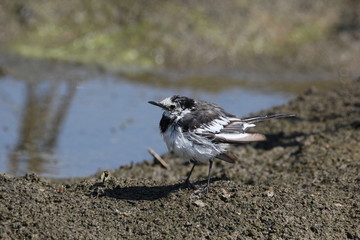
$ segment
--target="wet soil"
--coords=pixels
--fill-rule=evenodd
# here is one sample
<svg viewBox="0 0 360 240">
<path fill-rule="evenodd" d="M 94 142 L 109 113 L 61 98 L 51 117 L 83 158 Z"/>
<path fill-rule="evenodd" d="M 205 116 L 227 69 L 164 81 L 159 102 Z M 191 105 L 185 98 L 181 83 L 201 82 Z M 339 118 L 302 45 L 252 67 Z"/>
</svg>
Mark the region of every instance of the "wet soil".
<svg viewBox="0 0 360 240">
<path fill-rule="evenodd" d="M 360 239 L 360 81 L 345 82 L 341 87 L 328 91 L 312 89 L 283 106 L 267 110 L 261 113 L 292 113 L 298 115 L 298 119 L 274 120 L 260 124 L 256 131 L 265 133 L 268 137 L 268 141 L 234 147 L 233 152 L 240 159 L 234 166 L 217 160 L 212 177 L 211 188 L 207 196 L 198 190 L 182 188 L 181 184 L 190 168 L 184 161 L 169 154 L 163 157 L 170 165 L 171 169 L 167 170 L 152 160 L 110 171 L 110 175 L 102 181 L 98 174 L 82 179 L 46 179 L 33 174 L 28 174 L 22 177 L 14 177 L 4 174 L 0 175 L 0 239 L 7 239 Z M 198 166 L 195 170 L 192 179 L 197 187 L 205 186 L 208 166 Z"/>
</svg>

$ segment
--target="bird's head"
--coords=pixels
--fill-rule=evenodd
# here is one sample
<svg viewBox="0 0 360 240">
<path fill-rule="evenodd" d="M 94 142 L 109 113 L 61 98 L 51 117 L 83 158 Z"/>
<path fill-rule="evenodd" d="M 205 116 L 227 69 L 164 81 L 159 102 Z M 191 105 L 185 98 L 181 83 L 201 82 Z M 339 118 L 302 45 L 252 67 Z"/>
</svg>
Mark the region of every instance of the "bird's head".
<svg viewBox="0 0 360 240">
<path fill-rule="evenodd" d="M 194 108 L 195 104 L 195 100 L 187 97 L 183 96 L 174 95 L 174 96 L 166 98 L 160 102 L 150 101 L 147 103 L 157 106 L 161 108 L 167 113 L 171 115 L 181 116 L 182 115 L 186 113 L 191 111 Z"/>
</svg>

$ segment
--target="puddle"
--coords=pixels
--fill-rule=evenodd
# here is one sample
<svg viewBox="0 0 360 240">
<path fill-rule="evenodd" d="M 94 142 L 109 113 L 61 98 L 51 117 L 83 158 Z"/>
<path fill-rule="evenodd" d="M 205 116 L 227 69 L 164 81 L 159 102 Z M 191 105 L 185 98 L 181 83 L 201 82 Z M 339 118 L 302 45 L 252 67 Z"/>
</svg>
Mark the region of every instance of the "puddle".
<svg viewBox="0 0 360 240">
<path fill-rule="evenodd" d="M 33 85 L 12 77 L 3 77 L 0 81 L 0 110 L 1 114 L 0 125 L 0 171 L 18 175 L 28 172 L 35 172 L 44 176 L 59 177 L 70 177 L 91 175 L 100 169 L 110 169 L 117 168 L 121 165 L 142 161 L 151 158 L 146 149 L 150 147 L 159 153 L 165 153 L 166 149 L 158 130 L 158 125 L 162 112 L 158 109 L 148 104 L 147 100 L 159 100 L 175 94 L 185 95 L 218 103 L 230 112 L 237 114 L 241 116 L 284 103 L 291 97 L 287 94 L 258 92 L 239 88 L 214 93 L 210 93 L 199 89 L 194 90 L 184 88 L 179 90 L 156 88 L 147 85 L 132 83 L 123 79 L 103 76 L 89 79 L 75 84 L 66 82 L 40 82 Z"/>
<path fill-rule="evenodd" d="M 249 80 L 241 77 L 221 80 L 221 75 L 214 77 L 186 78 L 189 83 L 196 82 L 193 86 L 179 83 L 180 79 L 172 75 L 161 75 L 158 83 L 156 75 L 145 77 L 138 79 L 116 73 L 111 73 L 69 64 L 35 60 L 8 60 L 0 63 L 6 74 L 0 78 L 0 171 L 16 175 L 32 172 L 48 177 L 78 177 L 93 174 L 98 170 L 113 169 L 126 164 L 152 159 L 146 149 L 150 147 L 160 154 L 165 153 L 167 150 L 158 129 L 158 125 L 162 111 L 146 102 L 150 100 L 159 100 L 177 94 L 205 100 L 219 104 L 228 111 L 239 116 L 243 116 L 287 102 L 294 94 L 281 91 L 269 90 L 265 85 L 261 86 L 258 81 L 255 85 L 247 84 Z M 205 86 L 212 84 L 217 87 Z"/>
</svg>

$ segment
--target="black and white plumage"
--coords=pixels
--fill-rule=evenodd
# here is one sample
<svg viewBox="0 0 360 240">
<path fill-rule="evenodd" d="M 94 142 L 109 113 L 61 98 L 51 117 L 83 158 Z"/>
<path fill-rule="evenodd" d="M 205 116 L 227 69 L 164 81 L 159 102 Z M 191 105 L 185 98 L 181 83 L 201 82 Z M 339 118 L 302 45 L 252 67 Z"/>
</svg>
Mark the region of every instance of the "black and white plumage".
<svg viewBox="0 0 360 240">
<path fill-rule="evenodd" d="M 176 95 L 165 99 L 160 102 L 149 101 L 149 103 L 159 107 L 164 110 L 160 123 L 160 130 L 169 151 L 173 152 L 180 157 L 190 161 L 194 164 L 186 180 L 186 184 L 189 184 L 189 179 L 196 164 L 209 162 L 209 169 L 207 190 L 209 186 L 213 159 L 217 158 L 234 164 L 236 159 L 232 154 L 227 152 L 230 144 L 234 144 L 246 142 L 262 141 L 267 139 L 264 135 L 257 133 L 246 133 L 247 128 L 255 127 L 255 123 L 269 119 L 291 117 L 295 115 L 287 114 L 281 114 L 251 117 L 249 118 L 239 118 L 227 112 L 218 105 L 204 101 L 191 99 L 191 98 Z"/>
</svg>

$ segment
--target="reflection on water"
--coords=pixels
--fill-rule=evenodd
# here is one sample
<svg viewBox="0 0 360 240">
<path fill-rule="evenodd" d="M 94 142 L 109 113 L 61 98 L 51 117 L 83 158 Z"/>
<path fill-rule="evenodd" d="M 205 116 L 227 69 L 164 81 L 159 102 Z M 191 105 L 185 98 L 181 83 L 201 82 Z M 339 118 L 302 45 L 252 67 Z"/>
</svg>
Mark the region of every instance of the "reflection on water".
<svg viewBox="0 0 360 240">
<path fill-rule="evenodd" d="M 234 87 L 217 92 L 184 87 L 180 88 L 155 87 L 141 83 L 136 83 L 121 77 L 108 74 L 84 74 L 84 70 L 78 69 L 82 76 L 80 81 L 73 81 L 68 79 L 80 74 L 74 70 L 68 74 L 64 69 L 56 70 L 46 68 L 47 75 L 41 75 L 38 71 L 32 75 L 32 68 L 25 71 L 32 76 L 36 75 L 36 80 L 23 75 L 10 74 L 0 79 L 0 172 L 7 172 L 16 175 L 33 172 L 46 176 L 63 177 L 83 176 L 95 173 L 99 169 L 109 169 L 151 158 L 146 150 L 149 146 L 159 153 L 167 152 L 158 130 L 158 125 L 161 115 L 161 111 L 147 104 L 147 100 L 159 100 L 174 94 L 186 95 L 218 103 L 230 112 L 240 115 L 244 115 L 286 102 L 290 96 L 282 93 L 247 90 L 240 87 Z"/>
<path fill-rule="evenodd" d="M 14 147 L 9 154 L 9 167 L 8 172 L 15 175 L 28 171 L 40 174 L 45 173 L 49 173 L 52 157 L 56 148 L 60 131 L 75 93 L 75 83 L 71 82 L 66 84 L 54 81 L 45 83 L 33 82 L 25 84 L 25 94 L 24 105 L 22 112 L 18 129 L 18 139 Z M 25 166 L 20 165 L 25 164 Z"/>
</svg>

